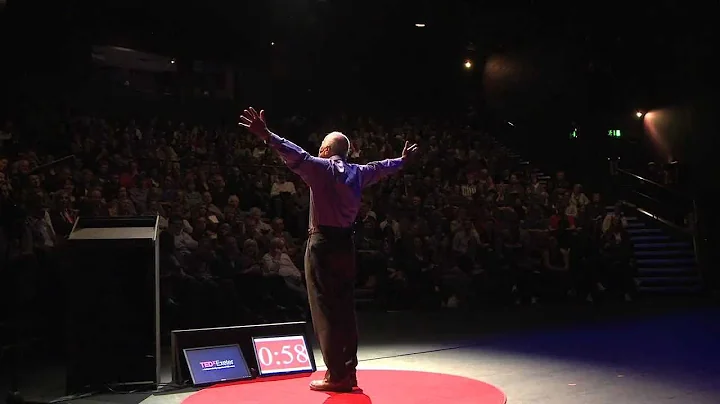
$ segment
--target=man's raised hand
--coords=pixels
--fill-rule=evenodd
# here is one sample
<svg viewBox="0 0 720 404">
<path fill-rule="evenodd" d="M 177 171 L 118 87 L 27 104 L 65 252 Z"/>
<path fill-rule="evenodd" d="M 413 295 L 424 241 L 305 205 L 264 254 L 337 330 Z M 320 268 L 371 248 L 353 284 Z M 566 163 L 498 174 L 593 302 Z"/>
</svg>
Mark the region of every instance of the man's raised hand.
<svg viewBox="0 0 720 404">
<path fill-rule="evenodd" d="M 246 128 L 252 133 L 265 141 L 269 138 L 270 134 L 266 123 L 264 110 L 261 110 L 258 114 L 253 107 L 250 107 L 244 110 L 240 117 L 239 125 L 240 125 Z"/>
<path fill-rule="evenodd" d="M 414 144 L 410 145 L 411 144 L 407 141 L 406 140 L 404 148 L 402 152 L 402 158 L 405 159 L 412 156 L 418 149 L 418 145 Z"/>
</svg>

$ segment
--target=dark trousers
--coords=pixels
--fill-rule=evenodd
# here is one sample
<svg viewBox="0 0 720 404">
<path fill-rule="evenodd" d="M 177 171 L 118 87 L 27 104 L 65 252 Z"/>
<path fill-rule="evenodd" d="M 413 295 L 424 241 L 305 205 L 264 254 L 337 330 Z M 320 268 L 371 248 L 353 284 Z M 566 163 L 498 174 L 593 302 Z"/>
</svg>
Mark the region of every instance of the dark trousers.
<svg viewBox="0 0 720 404">
<path fill-rule="evenodd" d="M 324 361 L 328 369 L 327 377 L 331 381 L 341 381 L 353 373 L 357 365 L 358 336 L 354 303 L 354 289 L 356 274 L 355 249 L 351 231 L 338 228 L 324 228 L 310 235 L 305 256 L 305 273 L 311 314 L 314 330 L 319 341 Z"/>
</svg>

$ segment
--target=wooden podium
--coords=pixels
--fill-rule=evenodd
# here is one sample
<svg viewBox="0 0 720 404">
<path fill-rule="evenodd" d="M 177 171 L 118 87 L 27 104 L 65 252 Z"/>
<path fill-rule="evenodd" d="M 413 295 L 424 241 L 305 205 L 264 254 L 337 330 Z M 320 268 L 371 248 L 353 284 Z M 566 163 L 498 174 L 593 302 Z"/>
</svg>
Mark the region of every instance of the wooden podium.
<svg viewBox="0 0 720 404">
<path fill-rule="evenodd" d="M 65 251 L 67 322 L 66 333 L 67 377 L 66 384 L 68 395 L 109 387 L 118 388 L 131 385 L 133 389 L 160 384 L 160 293 L 158 216 L 118 218 L 104 217 L 96 218 L 82 217 L 78 218 L 69 237 Z"/>
</svg>

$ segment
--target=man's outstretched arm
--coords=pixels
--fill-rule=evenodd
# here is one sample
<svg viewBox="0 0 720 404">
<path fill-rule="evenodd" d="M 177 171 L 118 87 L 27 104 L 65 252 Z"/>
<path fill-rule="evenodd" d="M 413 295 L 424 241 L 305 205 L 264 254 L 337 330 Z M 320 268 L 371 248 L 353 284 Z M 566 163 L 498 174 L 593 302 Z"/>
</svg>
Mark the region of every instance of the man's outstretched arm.
<svg viewBox="0 0 720 404">
<path fill-rule="evenodd" d="M 377 182 L 383 178 L 390 176 L 398 172 L 403 167 L 406 160 L 419 149 L 416 144 L 411 145 L 406 141 L 401 158 L 388 159 L 357 166 L 360 172 L 362 185 L 364 187 L 369 186 Z"/>
<path fill-rule="evenodd" d="M 278 152 L 287 166 L 294 171 L 297 169 L 303 170 L 307 169 L 311 169 L 311 166 L 317 166 L 328 167 L 328 162 L 324 159 L 322 159 L 312 156 L 306 151 L 289 140 L 283 138 L 271 132 L 268 132 L 269 134 L 266 141 L 269 146 Z"/>
<path fill-rule="evenodd" d="M 367 187 L 376 183 L 382 179 L 390 176 L 401 170 L 404 164 L 404 160 L 401 156 L 400 158 L 388 159 L 380 161 L 371 162 L 367 164 L 357 165 L 361 176 L 361 182 L 363 187 Z"/>
<path fill-rule="evenodd" d="M 328 170 L 330 167 L 329 161 L 312 156 L 306 151 L 296 144 L 273 133 L 267 127 L 264 111 L 260 111 L 259 115 L 252 107 L 245 110 L 240 119 L 240 125 L 247 128 L 252 133 L 264 141 L 272 148 L 278 152 L 287 166 L 294 172 L 301 176 L 307 182 L 315 174 Z"/>
</svg>

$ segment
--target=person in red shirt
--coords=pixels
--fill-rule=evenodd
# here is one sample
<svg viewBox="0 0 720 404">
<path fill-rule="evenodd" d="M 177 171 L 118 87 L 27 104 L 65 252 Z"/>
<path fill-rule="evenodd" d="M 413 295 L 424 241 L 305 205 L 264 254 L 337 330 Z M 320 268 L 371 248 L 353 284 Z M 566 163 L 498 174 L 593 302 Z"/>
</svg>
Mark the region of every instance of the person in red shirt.
<svg viewBox="0 0 720 404">
<path fill-rule="evenodd" d="M 557 230 L 573 229 L 576 228 L 575 219 L 574 217 L 566 215 L 564 209 L 555 209 L 554 213 L 549 219 L 549 229 L 554 231 Z"/>
<path fill-rule="evenodd" d="M 129 170 L 121 174 L 119 182 L 121 186 L 128 189 L 134 187 L 136 179 L 139 174 L 138 163 L 132 160 L 129 165 Z"/>
</svg>

